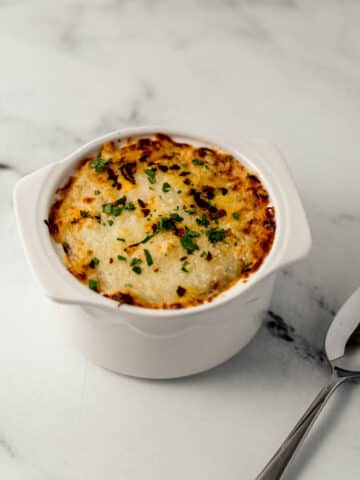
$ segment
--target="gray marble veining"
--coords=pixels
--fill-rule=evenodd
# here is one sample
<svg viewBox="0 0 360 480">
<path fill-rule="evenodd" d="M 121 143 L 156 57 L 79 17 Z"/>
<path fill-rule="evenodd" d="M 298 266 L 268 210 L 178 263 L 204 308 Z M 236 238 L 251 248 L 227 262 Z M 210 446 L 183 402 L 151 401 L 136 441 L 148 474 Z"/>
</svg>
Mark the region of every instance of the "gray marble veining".
<svg viewBox="0 0 360 480">
<path fill-rule="evenodd" d="M 196 0 L 172 1 L 69 0 L 55 4 L 44 0 L 18 1 L 0 0 L 0 203 L 2 263 L 0 281 L 1 300 L 0 371 L 0 477 L 13 480 L 125 478 L 131 480 L 146 478 L 252 478 L 282 439 L 327 374 L 321 349 L 324 334 L 336 310 L 360 283 L 360 233 L 358 131 L 360 120 L 360 3 L 356 1 L 258 0 Z M 116 128 L 152 123 L 199 127 L 233 142 L 245 135 L 268 138 L 283 150 L 299 187 L 312 226 L 314 245 L 309 258 L 279 274 L 270 312 L 257 338 L 234 360 L 200 377 L 167 383 L 137 381 L 112 375 L 88 364 L 61 339 L 60 326 L 69 314 L 66 308 L 48 304 L 34 285 L 18 242 L 12 203 L 12 189 L 17 179 L 35 169 L 59 159 L 93 137 Z M 358 394 L 349 387 L 335 400 L 293 469 L 293 478 L 314 479 L 356 478 L 360 467 Z M 339 400 L 349 403 L 345 414 L 334 416 Z M 332 417 L 329 428 L 323 426 Z"/>
</svg>

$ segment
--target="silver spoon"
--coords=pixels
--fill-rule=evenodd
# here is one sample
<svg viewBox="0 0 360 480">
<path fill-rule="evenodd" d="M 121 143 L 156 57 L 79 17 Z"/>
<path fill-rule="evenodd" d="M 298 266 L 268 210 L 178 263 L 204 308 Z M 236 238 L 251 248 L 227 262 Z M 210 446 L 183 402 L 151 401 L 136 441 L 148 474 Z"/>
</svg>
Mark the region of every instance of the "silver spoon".
<svg viewBox="0 0 360 480">
<path fill-rule="evenodd" d="M 360 287 L 353 294 L 341 308 L 330 326 L 325 339 L 325 352 L 332 369 L 332 375 L 328 384 L 320 392 L 281 446 L 255 480 L 277 480 L 281 478 L 302 442 L 325 405 L 338 386 L 348 380 L 360 377 Z"/>
</svg>

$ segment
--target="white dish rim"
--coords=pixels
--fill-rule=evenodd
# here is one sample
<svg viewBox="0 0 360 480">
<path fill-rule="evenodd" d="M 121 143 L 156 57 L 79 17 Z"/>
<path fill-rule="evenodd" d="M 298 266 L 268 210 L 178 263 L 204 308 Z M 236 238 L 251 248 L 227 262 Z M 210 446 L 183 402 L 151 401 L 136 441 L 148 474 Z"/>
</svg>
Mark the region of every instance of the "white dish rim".
<svg viewBox="0 0 360 480">
<path fill-rule="evenodd" d="M 31 232 L 32 240 L 27 239 L 28 232 L 21 228 L 24 206 L 24 197 L 20 193 L 21 185 L 28 177 L 19 181 L 15 193 L 15 206 L 25 249 L 36 276 L 43 278 L 48 274 L 49 282 L 48 289 L 45 280 L 39 281 L 50 298 L 61 303 L 80 304 L 113 309 L 127 314 L 144 317 L 182 317 L 193 316 L 220 307 L 253 287 L 276 270 L 291 262 L 292 255 L 297 260 L 305 256 L 311 247 L 311 237 L 306 218 L 294 184 L 284 162 L 269 162 L 260 156 L 255 158 L 246 154 L 246 141 L 239 141 L 239 147 L 215 140 L 209 136 L 191 131 L 155 125 L 151 126 L 118 129 L 94 139 L 82 146 L 66 157 L 36 172 L 30 176 L 43 173 L 37 186 L 36 197 L 36 220 Z M 210 301 L 196 306 L 179 309 L 155 309 L 124 304 L 119 308 L 117 302 L 94 292 L 75 278 L 65 267 L 55 249 L 44 220 L 48 218 L 49 208 L 54 199 L 55 189 L 63 185 L 70 172 L 82 159 L 101 146 L 104 142 L 120 138 L 148 136 L 161 132 L 177 140 L 182 140 L 214 147 L 229 153 L 257 174 L 267 189 L 275 209 L 276 231 L 273 245 L 269 253 L 258 270 L 250 276 L 246 283 L 239 281 Z M 35 268 L 32 259 L 34 255 L 34 242 L 43 249 L 42 254 L 46 256 L 51 271 L 39 273 L 39 264 Z M 298 248 L 289 248 L 294 232 L 294 222 L 291 217 L 295 203 L 303 217 L 297 220 L 297 233 L 303 237 L 296 241 Z M 51 288 L 51 275 L 57 276 L 56 287 Z M 65 290 L 55 292 L 62 283 Z"/>
</svg>

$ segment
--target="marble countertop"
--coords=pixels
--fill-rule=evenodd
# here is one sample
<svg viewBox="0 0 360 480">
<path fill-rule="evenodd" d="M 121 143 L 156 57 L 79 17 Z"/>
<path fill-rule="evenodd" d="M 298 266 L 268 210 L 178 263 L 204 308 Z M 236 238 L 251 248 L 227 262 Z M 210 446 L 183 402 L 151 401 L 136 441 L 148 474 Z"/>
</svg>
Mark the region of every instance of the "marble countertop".
<svg viewBox="0 0 360 480">
<path fill-rule="evenodd" d="M 71 0 L 61 2 L 0 0 L 0 205 L 2 257 L 0 283 L 0 478 L 10 480 L 184 479 L 211 480 L 253 479 L 292 427 L 329 375 L 320 353 L 324 334 L 337 309 L 360 283 L 360 216 L 358 143 L 360 116 L 360 2 L 291 0 L 265 1 L 209 0 L 157 1 Z M 174 381 L 144 381 L 116 375 L 90 364 L 67 344 L 61 333 L 61 324 L 66 321 L 68 309 L 45 300 L 28 270 L 16 231 L 12 201 L 13 186 L 21 176 L 59 159 L 93 137 L 119 127 L 151 123 L 165 123 L 204 128 L 233 141 L 239 136 L 261 136 L 278 144 L 285 154 L 298 185 L 311 223 L 314 245 L 309 258 L 279 274 L 268 320 L 252 343 L 231 361 L 205 374 Z M 360 470 L 360 388 L 350 384 L 337 391 L 287 475 L 288 479 L 358 479 Z M 291 341 L 285 341 L 271 325 L 274 318 L 290 330 Z"/>
</svg>

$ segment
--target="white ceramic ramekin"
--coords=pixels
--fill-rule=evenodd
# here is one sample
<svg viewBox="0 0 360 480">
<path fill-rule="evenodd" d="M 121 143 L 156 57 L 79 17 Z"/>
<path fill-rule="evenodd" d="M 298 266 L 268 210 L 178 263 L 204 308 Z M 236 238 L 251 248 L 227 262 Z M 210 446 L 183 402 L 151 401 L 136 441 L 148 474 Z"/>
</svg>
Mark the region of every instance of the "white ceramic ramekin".
<svg viewBox="0 0 360 480">
<path fill-rule="evenodd" d="M 62 160 L 47 166 L 21 179 L 15 187 L 15 206 L 19 229 L 28 261 L 34 274 L 48 297 L 57 302 L 73 305 L 76 310 L 76 343 L 85 355 L 97 364 L 117 372 L 135 376 L 151 378 L 169 378 L 185 376 L 211 368 L 230 358 L 249 342 L 260 326 L 263 314 L 268 308 L 272 292 L 275 274 L 277 270 L 304 257 L 311 247 L 311 236 L 307 220 L 293 180 L 279 151 L 271 145 L 261 140 L 241 140 L 237 146 L 226 145 L 191 133 L 159 128 L 141 127 L 115 131 L 92 141 Z M 64 267 L 56 252 L 45 223 L 55 190 L 65 182 L 80 160 L 100 147 L 103 142 L 115 139 L 148 135 L 159 131 L 168 134 L 174 138 L 196 144 L 215 146 L 230 153 L 256 172 L 268 189 L 275 208 L 277 227 L 274 244 L 270 253 L 260 269 L 245 283 L 239 282 L 209 303 L 194 307 L 178 310 L 156 310 L 126 305 L 119 307 L 116 302 L 101 296 L 80 283 Z"/>
</svg>

